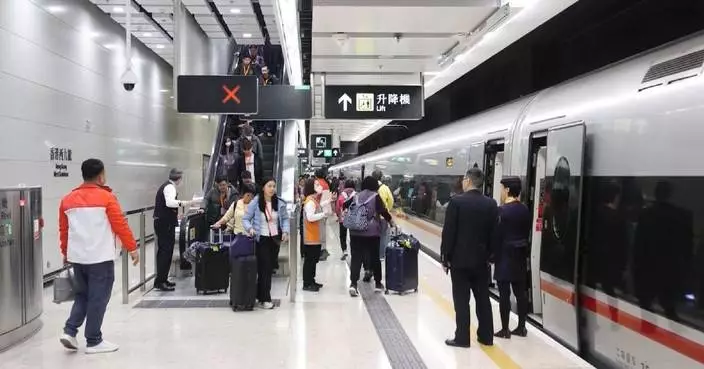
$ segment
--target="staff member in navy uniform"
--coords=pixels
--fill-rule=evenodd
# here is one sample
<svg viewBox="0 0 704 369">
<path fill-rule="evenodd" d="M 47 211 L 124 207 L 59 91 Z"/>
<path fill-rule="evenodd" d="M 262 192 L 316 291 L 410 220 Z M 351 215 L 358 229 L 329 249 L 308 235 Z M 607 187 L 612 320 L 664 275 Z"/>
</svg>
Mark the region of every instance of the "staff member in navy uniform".
<svg viewBox="0 0 704 369">
<path fill-rule="evenodd" d="M 154 220 L 154 228 L 157 239 L 157 257 L 156 275 L 154 283 L 154 288 L 161 291 L 174 291 L 175 283 L 168 280 L 169 271 L 171 264 L 175 240 L 175 229 L 178 225 L 178 211 L 179 207 L 188 205 L 191 201 L 181 201 L 177 199 L 177 194 L 176 187 L 181 183 L 183 172 L 173 167 L 169 174 L 169 180 L 161 185 L 157 191 L 155 199 Z"/>
<path fill-rule="evenodd" d="M 531 214 L 527 206 L 521 203 L 519 199 L 522 188 L 520 179 L 516 177 L 506 177 L 500 181 L 502 186 L 501 199 L 502 205 L 499 209 L 499 217 L 494 240 L 495 269 L 494 278 L 497 282 L 500 294 L 500 311 L 502 327 L 494 336 L 501 338 L 509 338 L 513 335 L 524 337 L 528 334 L 525 325 L 528 306 L 527 284 L 527 262 L 528 238 L 531 228 Z M 511 304 L 510 299 L 511 287 L 517 300 L 519 321 L 516 329 L 511 332 L 508 327 Z"/>
<path fill-rule="evenodd" d="M 448 204 L 442 233 L 441 250 L 442 263 L 445 271 L 451 273 L 453 299 L 456 317 L 456 329 L 454 338 L 444 341 L 448 346 L 463 347 L 470 347 L 470 313 L 469 309 L 470 297 L 470 289 L 475 294 L 478 325 L 477 337 L 480 344 L 493 345 L 493 321 L 491 305 L 489 298 L 488 282 L 490 277 L 487 266 L 491 247 L 491 242 L 497 218 L 497 206 L 495 201 L 482 194 L 480 190 L 483 184 L 484 178 L 482 171 L 477 168 L 471 168 L 466 174 L 462 183 L 464 193 L 453 197 Z"/>
</svg>

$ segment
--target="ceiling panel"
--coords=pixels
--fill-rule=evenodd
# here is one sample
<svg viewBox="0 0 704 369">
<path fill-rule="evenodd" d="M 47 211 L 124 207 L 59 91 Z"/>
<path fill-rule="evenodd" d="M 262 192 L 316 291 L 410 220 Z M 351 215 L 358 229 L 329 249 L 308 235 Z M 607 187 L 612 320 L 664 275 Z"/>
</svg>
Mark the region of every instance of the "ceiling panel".
<svg viewBox="0 0 704 369">
<path fill-rule="evenodd" d="M 195 15 L 207 15 L 212 14 L 212 13 L 211 9 L 207 6 L 203 5 L 198 5 L 200 6 L 187 6 L 188 11 L 192 14 Z"/>
<path fill-rule="evenodd" d="M 246 6 L 251 7 L 251 1 L 249 0 L 216 0 L 212 1 L 218 6 L 218 8 L 230 6 L 240 6 L 244 7 Z"/>
<path fill-rule="evenodd" d="M 223 38 L 227 38 L 227 35 L 223 32 L 225 31 L 215 31 L 211 32 L 206 32 L 206 33 L 210 38 L 219 39 Z"/>
<path fill-rule="evenodd" d="M 428 37 L 424 38 L 418 37 L 408 38 L 402 37 L 398 40 L 391 36 L 385 37 L 350 37 L 344 41 L 338 41 L 331 35 L 326 35 L 321 37 L 315 36 L 312 50 L 313 58 L 317 55 L 428 55 L 436 57 L 451 47 L 455 41 L 453 38 L 438 38 Z"/>
<path fill-rule="evenodd" d="M 471 30 L 488 16 L 497 7 L 361 7 L 315 6 L 313 12 L 313 26 L 314 32 L 333 32 L 406 33 L 421 32 L 428 33 L 448 33 L 467 32 Z"/>
<path fill-rule="evenodd" d="M 229 24 L 236 25 L 243 25 L 245 24 L 259 27 L 256 17 L 250 16 L 241 15 L 235 16 L 224 15 L 223 18 L 226 24 L 231 25 Z"/>
<path fill-rule="evenodd" d="M 435 61 L 431 59 L 412 60 L 404 59 L 357 59 L 353 60 L 345 59 L 321 59 L 313 58 L 312 65 L 313 72 L 317 72 L 321 71 L 330 72 L 349 73 L 368 72 L 379 73 L 386 72 L 393 73 L 404 72 L 402 73 L 436 71 L 440 68 Z"/>
<path fill-rule="evenodd" d="M 195 18 L 197 22 L 201 25 L 208 24 L 218 24 L 217 20 L 214 16 L 210 15 L 196 15 Z"/>
</svg>

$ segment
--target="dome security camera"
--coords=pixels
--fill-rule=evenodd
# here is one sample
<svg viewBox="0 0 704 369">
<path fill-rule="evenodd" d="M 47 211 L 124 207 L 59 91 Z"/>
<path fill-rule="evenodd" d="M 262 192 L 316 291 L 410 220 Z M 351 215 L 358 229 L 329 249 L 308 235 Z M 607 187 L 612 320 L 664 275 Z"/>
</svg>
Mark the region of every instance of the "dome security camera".
<svg viewBox="0 0 704 369">
<path fill-rule="evenodd" d="M 135 87 L 137 83 L 137 77 L 135 73 L 133 72 L 131 68 L 128 68 L 122 76 L 121 78 L 121 82 L 123 86 L 123 87 L 127 92 L 132 91 Z"/>
</svg>

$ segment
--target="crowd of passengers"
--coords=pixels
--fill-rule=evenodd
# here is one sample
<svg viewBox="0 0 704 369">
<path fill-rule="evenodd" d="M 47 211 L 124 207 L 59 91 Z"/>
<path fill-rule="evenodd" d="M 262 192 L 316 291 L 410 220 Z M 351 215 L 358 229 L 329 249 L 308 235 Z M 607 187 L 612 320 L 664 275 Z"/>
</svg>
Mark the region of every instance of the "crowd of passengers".
<svg viewBox="0 0 704 369">
<path fill-rule="evenodd" d="M 268 66 L 264 58 L 260 53 L 260 46 L 256 45 L 249 45 L 239 56 L 239 60 L 236 68 L 234 72 L 235 75 L 250 76 L 257 76 L 261 85 L 265 86 L 272 85 L 276 85 L 280 83 L 279 79 L 274 73 L 270 71 Z"/>
<path fill-rule="evenodd" d="M 338 223 L 342 260 L 350 259 L 349 296 L 358 297 L 358 281 L 373 282 L 375 293 L 384 290 L 381 262 L 384 258 L 391 229 L 396 227 L 390 211 L 394 208 L 394 193 L 382 182 L 383 174 L 378 169 L 358 183 L 351 179 L 330 177 L 324 169 L 311 176 L 300 176 L 296 199 L 301 205 L 299 230 L 291 230 L 287 204 L 277 196 L 276 179 L 263 177 L 261 165 L 262 146 L 249 123 L 240 126 L 240 138 L 224 142 L 234 155 L 222 160 L 227 175 L 218 175 L 212 189 L 205 195 L 201 209 L 209 226 L 214 229 L 224 228 L 235 235 L 253 237 L 256 244 L 258 308 L 274 309 L 271 295 L 272 275 L 276 272 L 281 242 L 287 242 L 292 232 L 298 231 L 301 241 L 303 291 L 318 292 L 323 286 L 316 278 L 317 263 L 329 257 L 326 233 L 328 219 Z M 527 305 L 525 253 L 531 218 L 526 207 L 517 200 L 521 189 L 519 179 L 504 179 L 504 205 L 498 210 L 494 201 L 479 192 L 483 179 L 482 172 L 476 169 L 467 173 L 462 183 L 463 193 L 454 196 L 449 204 L 442 237 L 441 251 L 444 269 L 451 272 L 458 328 L 453 339 L 447 340 L 446 345 L 469 347 L 469 292 L 471 288 L 477 300 L 478 332 L 480 344 L 491 345 L 494 336 L 488 290 L 490 276 L 486 268 L 490 254 L 494 254 L 497 267 L 494 277 L 499 283 L 502 329 L 495 335 L 506 339 L 513 335 L 524 336 Z M 115 352 L 119 347 L 102 339 L 101 327 L 114 279 L 113 242 L 101 242 L 117 237 L 136 265 L 139 261 L 137 245 L 116 198 L 106 184 L 105 166 L 99 159 L 88 159 L 81 166 L 84 182 L 61 201 L 59 222 L 61 249 L 65 262 L 73 265 L 75 301 L 60 341 L 68 350 L 77 350 L 76 334 L 84 321 L 89 353 Z M 185 173 L 173 168 L 167 180 L 157 189 L 154 210 L 154 224 L 157 246 L 155 289 L 164 292 L 175 291 L 175 282 L 169 280 L 179 208 L 190 206 L 192 201 L 178 199 L 177 190 Z M 369 224 L 363 230 L 345 229 L 344 220 L 351 208 L 365 206 Z M 512 331 L 507 330 L 511 288 L 517 297 L 519 308 L 519 326 Z M 488 245 L 501 245 L 488 251 Z"/>
</svg>

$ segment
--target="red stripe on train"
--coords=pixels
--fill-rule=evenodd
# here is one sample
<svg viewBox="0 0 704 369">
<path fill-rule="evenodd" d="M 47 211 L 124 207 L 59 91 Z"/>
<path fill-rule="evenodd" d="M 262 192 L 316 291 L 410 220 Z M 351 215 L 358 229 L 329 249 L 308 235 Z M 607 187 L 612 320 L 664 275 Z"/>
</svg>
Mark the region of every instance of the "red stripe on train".
<svg viewBox="0 0 704 369">
<path fill-rule="evenodd" d="M 704 345 L 694 341 L 635 316 L 607 303 L 600 301 L 593 297 L 584 294 L 580 294 L 582 306 L 589 310 L 649 339 L 669 348 L 700 363 L 704 364 Z M 567 303 L 574 304 L 574 293 L 551 282 L 541 279 L 541 287 L 543 291 Z"/>
</svg>

